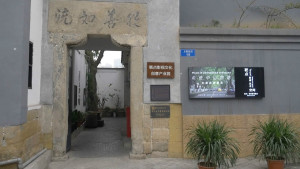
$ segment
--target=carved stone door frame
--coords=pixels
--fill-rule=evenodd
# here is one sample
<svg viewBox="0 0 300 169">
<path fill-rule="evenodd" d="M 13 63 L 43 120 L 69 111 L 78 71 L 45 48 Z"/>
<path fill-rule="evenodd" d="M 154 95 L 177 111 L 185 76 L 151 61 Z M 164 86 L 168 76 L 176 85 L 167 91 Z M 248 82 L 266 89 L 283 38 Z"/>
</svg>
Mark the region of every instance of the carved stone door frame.
<svg viewBox="0 0 300 169">
<path fill-rule="evenodd" d="M 147 41 L 147 9 L 145 4 L 102 2 L 76 1 L 51 1 L 49 4 L 49 15 L 48 22 L 49 40 L 53 47 L 53 123 L 53 160 L 66 159 L 66 147 L 68 128 L 68 77 L 69 73 L 68 56 L 68 46 L 82 44 L 86 43 L 88 35 L 110 35 L 113 42 L 122 45 L 131 46 L 130 59 L 130 70 L 131 74 L 130 79 L 130 96 L 132 145 L 131 157 L 144 157 L 143 150 L 143 132 L 142 128 L 143 120 L 143 110 L 144 106 L 143 101 L 143 47 Z M 105 11 L 100 11 L 101 8 Z"/>
</svg>

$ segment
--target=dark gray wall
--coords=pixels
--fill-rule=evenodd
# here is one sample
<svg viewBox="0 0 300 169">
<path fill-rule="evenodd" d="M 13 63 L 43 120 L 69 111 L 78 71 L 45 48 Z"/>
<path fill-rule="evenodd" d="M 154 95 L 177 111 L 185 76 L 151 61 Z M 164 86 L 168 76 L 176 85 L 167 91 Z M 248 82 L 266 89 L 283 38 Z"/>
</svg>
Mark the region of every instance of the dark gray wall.
<svg viewBox="0 0 300 169">
<path fill-rule="evenodd" d="M 184 115 L 212 115 L 235 114 L 253 114 L 286 113 L 300 113 L 300 91 L 299 87 L 300 81 L 300 31 L 282 30 L 262 31 L 264 30 L 247 30 L 197 29 L 183 29 L 181 31 L 181 48 L 189 48 L 196 49 L 196 57 L 181 57 L 181 90 L 182 110 Z M 188 67 L 202 67 L 209 66 L 248 67 L 264 67 L 265 75 L 265 98 L 261 99 L 189 99 L 188 92 Z"/>
<path fill-rule="evenodd" d="M 233 27 L 234 21 L 238 21 L 242 13 L 241 8 L 245 9 L 253 0 L 180 0 L 180 25 L 182 26 L 201 27 L 212 26 L 211 23 L 212 20 L 219 21 L 222 27 Z M 246 11 L 245 15 L 243 16 L 242 27 L 254 26 L 252 25 L 257 23 L 257 26 L 262 26 L 266 21 L 267 15 L 271 10 L 276 8 L 280 10 L 284 9 L 286 4 L 294 3 L 295 4 L 299 4 L 299 0 L 256 0 Z M 296 9 L 289 9 L 286 13 L 274 18 L 279 21 L 279 20 L 288 24 L 292 23 L 286 18 L 291 18 L 293 22 L 300 26 L 300 8 Z M 239 6 L 237 2 L 241 5 Z"/>
<path fill-rule="evenodd" d="M 30 18 L 30 0 L 0 0 L 0 24 L 1 22 L 0 31 L 0 80 L 1 78 L 0 87 L 0 126 L 20 125 L 26 121 L 27 113 L 27 86 L 28 70 L 29 40 Z"/>
</svg>

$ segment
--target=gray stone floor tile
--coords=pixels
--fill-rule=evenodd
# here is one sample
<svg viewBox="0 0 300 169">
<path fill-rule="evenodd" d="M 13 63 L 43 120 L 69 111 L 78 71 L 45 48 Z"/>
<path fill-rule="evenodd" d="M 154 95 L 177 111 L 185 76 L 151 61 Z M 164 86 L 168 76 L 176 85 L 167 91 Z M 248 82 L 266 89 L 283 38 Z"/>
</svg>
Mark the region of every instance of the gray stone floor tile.
<svg viewBox="0 0 300 169">
<path fill-rule="evenodd" d="M 72 141 L 72 147 L 70 152 L 68 153 L 69 159 L 65 161 L 51 162 L 48 169 L 197 169 L 197 162 L 192 159 L 159 158 L 149 158 L 142 160 L 129 159 L 129 154 L 130 148 L 124 148 L 124 140 L 131 140 L 129 139 L 124 139 L 126 135 L 126 118 L 104 118 L 105 126 L 102 128 L 90 129 L 86 129 L 82 132 L 79 135 L 76 139 Z M 267 163 L 263 160 L 260 161 L 251 157 L 247 158 L 242 158 L 237 160 L 237 165 L 230 169 L 267 169 Z M 298 165 L 287 165 L 284 169 L 300 169 L 300 164 Z"/>
</svg>

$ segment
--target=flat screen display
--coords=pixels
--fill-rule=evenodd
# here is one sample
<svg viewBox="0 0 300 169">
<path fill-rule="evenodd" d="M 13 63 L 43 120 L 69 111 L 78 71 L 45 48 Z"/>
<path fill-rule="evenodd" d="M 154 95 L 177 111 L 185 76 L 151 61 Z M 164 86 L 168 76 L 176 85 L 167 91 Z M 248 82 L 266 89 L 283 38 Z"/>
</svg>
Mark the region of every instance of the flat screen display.
<svg viewBox="0 0 300 169">
<path fill-rule="evenodd" d="M 264 89 L 264 69 L 261 67 L 189 67 L 189 98 L 193 99 L 202 98 L 261 98 L 265 96 Z"/>
<path fill-rule="evenodd" d="M 265 97 L 264 84 L 264 69 L 261 67 L 236 67 L 235 69 L 236 89 L 236 97 L 239 98 L 260 98 Z"/>
<path fill-rule="evenodd" d="M 190 98 L 234 98 L 235 96 L 235 85 L 234 68 L 232 67 L 190 67 L 189 70 L 189 94 Z"/>
</svg>

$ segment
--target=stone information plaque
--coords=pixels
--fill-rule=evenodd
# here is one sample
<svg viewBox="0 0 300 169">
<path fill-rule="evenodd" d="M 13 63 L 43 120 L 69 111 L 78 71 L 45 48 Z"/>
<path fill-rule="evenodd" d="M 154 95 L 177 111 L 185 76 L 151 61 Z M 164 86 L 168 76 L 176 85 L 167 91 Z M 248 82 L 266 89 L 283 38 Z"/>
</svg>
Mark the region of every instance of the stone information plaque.
<svg viewBox="0 0 300 169">
<path fill-rule="evenodd" d="M 161 105 L 157 106 L 150 106 L 151 118 L 170 118 L 170 106 L 168 105 Z"/>
<path fill-rule="evenodd" d="M 150 88 L 151 101 L 170 101 L 170 85 L 151 85 Z"/>
<path fill-rule="evenodd" d="M 174 77 L 174 62 L 147 62 L 147 78 L 169 78 L 173 79 Z"/>
</svg>

